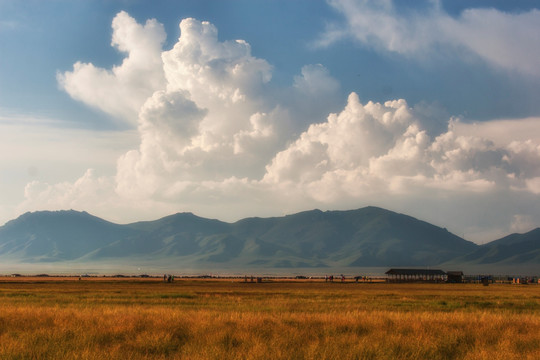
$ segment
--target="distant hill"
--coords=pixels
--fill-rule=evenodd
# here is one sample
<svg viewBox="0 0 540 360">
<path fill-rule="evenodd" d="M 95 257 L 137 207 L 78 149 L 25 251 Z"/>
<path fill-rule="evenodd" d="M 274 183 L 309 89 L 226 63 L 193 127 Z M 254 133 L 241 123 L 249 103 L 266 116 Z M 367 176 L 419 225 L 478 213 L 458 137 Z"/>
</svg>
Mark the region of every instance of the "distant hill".
<svg viewBox="0 0 540 360">
<path fill-rule="evenodd" d="M 462 239 L 445 230 L 411 217 L 375 207 L 367 207 L 362 209 L 347 211 L 327 211 L 313 210 L 279 218 L 263 219 L 244 219 L 234 224 L 236 237 L 260 243 L 263 249 L 252 254 L 259 264 L 270 265 L 280 265 L 285 258 L 277 255 L 286 253 L 290 259 L 285 265 L 294 264 L 298 261 L 318 266 L 322 264 L 333 266 L 432 266 L 473 250 L 477 245 Z"/>
<path fill-rule="evenodd" d="M 328 211 L 312 210 L 282 217 L 262 218 L 248 218 L 232 223 L 202 218 L 190 213 L 180 213 L 156 220 L 122 225 L 111 223 L 84 212 L 66 211 L 26 213 L 0 227 L 0 259 L 25 263 L 98 262 L 113 263 L 137 259 L 152 263 L 174 263 L 178 268 L 200 266 L 231 268 L 292 268 L 357 267 L 427 267 L 447 263 L 494 264 L 509 264 L 526 261 L 540 263 L 540 229 L 521 235 L 515 234 L 482 246 L 469 242 L 443 229 L 412 217 L 375 207 L 366 208 L 347 211 Z"/>
<path fill-rule="evenodd" d="M 469 264 L 490 264 L 507 265 L 529 263 L 536 264 L 540 264 L 540 227 L 524 234 L 512 234 L 502 238 L 480 246 L 475 251 L 453 260 L 457 262 Z"/>
<path fill-rule="evenodd" d="M 109 244 L 120 238 L 125 238 L 137 233 L 130 228 L 108 222 L 85 212 L 69 211 L 41 211 L 43 212 L 26 213 L 0 227 L 0 256 L 8 257 L 22 261 L 58 261 L 76 259 L 96 249 Z"/>
</svg>

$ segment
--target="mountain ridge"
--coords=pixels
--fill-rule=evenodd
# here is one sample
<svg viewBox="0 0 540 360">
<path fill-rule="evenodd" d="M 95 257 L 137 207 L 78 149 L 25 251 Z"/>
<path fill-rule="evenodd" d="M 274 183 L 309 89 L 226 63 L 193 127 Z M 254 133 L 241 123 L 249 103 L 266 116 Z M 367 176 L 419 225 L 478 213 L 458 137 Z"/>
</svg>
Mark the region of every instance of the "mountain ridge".
<svg viewBox="0 0 540 360">
<path fill-rule="evenodd" d="M 32 263 L 46 263 L 108 261 L 112 262 L 133 259 L 144 259 L 150 262 L 170 261 L 181 266 L 222 266 L 280 268 L 309 267 L 313 268 L 336 267 L 387 267 L 438 266 L 442 264 L 469 264 L 476 265 L 495 264 L 510 265 L 520 263 L 540 264 L 540 228 L 524 234 L 513 234 L 483 245 L 475 244 L 434 225 L 407 215 L 372 206 L 358 209 L 337 211 L 310 210 L 279 217 L 248 217 L 231 223 L 200 217 L 192 213 L 177 213 L 151 221 L 143 221 L 120 225 L 102 219 L 85 212 L 70 210 L 26 213 L 0 227 L 0 259 Z"/>
</svg>

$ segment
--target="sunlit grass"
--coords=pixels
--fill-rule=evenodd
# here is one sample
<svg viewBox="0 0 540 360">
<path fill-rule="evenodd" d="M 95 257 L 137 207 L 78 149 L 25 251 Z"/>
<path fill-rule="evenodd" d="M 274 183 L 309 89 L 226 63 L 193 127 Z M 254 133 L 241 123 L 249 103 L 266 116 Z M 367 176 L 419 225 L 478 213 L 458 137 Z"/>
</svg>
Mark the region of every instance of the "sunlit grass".
<svg viewBox="0 0 540 360">
<path fill-rule="evenodd" d="M 372 284 L 308 282 L 279 282 L 256 284 L 226 281 L 183 280 L 168 284 L 153 280 L 130 280 L 98 281 L 85 279 L 81 281 L 0 281 L 0 359 L 7 359 L 538 359 L 540 352 L 540 286 L 429 284 Z"/>
</svg>

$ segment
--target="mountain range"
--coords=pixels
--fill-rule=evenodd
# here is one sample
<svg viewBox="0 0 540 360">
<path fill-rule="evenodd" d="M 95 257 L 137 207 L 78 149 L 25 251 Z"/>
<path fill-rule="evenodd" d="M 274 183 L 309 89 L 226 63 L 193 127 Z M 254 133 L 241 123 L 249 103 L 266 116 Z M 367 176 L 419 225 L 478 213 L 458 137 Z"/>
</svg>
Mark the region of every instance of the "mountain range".
<svg viewBox="0 0 540 360">
<path fill-rule="evenodd" d="M 199 217 L 191 213 L 180 213 L 155 220 L 122 225 L 109 222 L 84 212 L 72 211 L 43 211 L 24 214 L 0 227 L 0 261 L 47 264 L 107 262 L 140 261 L 147 263 L 170 263 L 179 268 L 209 267 L 216 268 L 326 268 L 349 267 L 421 267 L 471 265 L 511 266 L 527 264 L 538 268 L 540 263 L 540 227 L 525 234 L 513 234 L 480 246 L 453 234 L 444 229 L 406 215 L 375 207 L 367 207 L 348 211 L 329 211 L 311 210 L 281 217 L 261 218 L 246 218 L 233 223 Z"/>
</svg>

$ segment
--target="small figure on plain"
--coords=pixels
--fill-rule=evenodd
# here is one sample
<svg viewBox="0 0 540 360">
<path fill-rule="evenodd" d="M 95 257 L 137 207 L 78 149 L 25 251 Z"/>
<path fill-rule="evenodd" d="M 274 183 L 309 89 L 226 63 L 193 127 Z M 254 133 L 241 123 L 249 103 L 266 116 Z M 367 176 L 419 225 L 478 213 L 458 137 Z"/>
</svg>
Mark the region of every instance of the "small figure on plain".
<svg viewBox="0 0 540 360">
<path fill-rule="evenodd" d="M 163 281 L 166 282 L 167 282 L 167 276 L 165 273 L 163 276 Z"/>
<path fill-rule="evenodd" d="M 325 275 L 325 282 L 328 282 L 328 275 Z"/>
<path fill-rule="evenodd" d="M 345 277 L 342 273 L 341 275 L 341 282 L 344 282 L 345 281 Z"/>
</svg>

